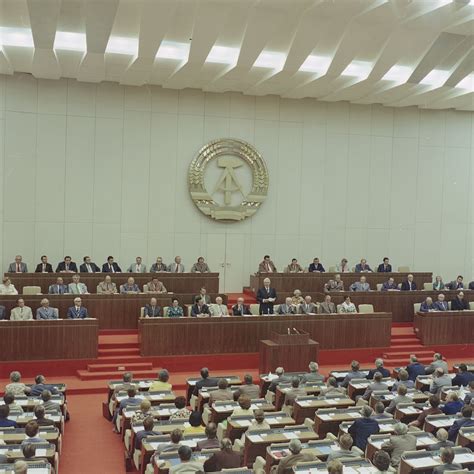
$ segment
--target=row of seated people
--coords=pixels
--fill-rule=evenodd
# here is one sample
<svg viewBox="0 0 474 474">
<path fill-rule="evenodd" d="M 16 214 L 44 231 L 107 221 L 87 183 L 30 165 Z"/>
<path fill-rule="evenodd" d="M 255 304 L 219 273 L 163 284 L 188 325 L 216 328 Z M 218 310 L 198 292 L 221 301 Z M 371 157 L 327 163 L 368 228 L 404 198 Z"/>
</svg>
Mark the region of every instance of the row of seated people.
<svg viewBox="0 0 474 474">
<path fill-rule="evenodd" d="M 70 255 L 64 257 L 63 261 L 59 262 L 55 270 L 56 273 L 100 273 L 121 273 L 122 270 L 119 264 L 115 261 L 113 256 L 108 256 L 106 261 L 100 268 L 97 264 L 93 262 L 90 256 L 83 257 L 83 262 L 79 267 L 72 259 Z M 141 257 L 137 256 L 134 263 L 128 266 L 126 272 L 137 273 L 156 273 L 160 272 L 185 273 L 185 267 L 180 256 L 175 257 L 173 263 L 166 265 L 163 261 L 163 257 L 157 257 L 155 263 L 152 264 L 148 270 Z M 7 269 L 8 273 L 28 273 L 28 265 L 24 262 L 21 255 L 17 255 L 12 263 L 10 263 Z M 35 273 L 53 273 L 53 267 L 48 261 L 48 257 L 44 254 L 41 258 L 41 262 L 36 265 Z M 190 271 L 193 273 L 210 273 L 210 269 L 203 257 L 199 257 L 196 262 L 192 266 Z"/>
<path fill-rule="evenodd" d="M 278 407 L 258 398 L 261 388 L 253 382 L 252 376 L 247 374 L 242 385 L 239 379 L 210 377 L 208 369 L 201 369 L 201 378 L 188 380 L 193 397 L 201 399 L 201 403 L 191 404 L 191 409 L 186 408 L 186 398 L 176 397 L 173 404 L 167 403 L 173 395 L 168 372 L 160 371 L 158 382 L 144 383 L 133 381 L 132 373 L 125 374 L 123 381 L 110 386 L 110 407 L 113 414 L 114 430 L 122 430 L 126 449 L 141 472 L 160 472 L 160 467 L 175 472 L 212 472 L 227 468 L 234 468 L 253 465 L 255 472 L 264 472 L 265 460 L 256 456 L 261 450 L 255 447 L 266 447 L 275 451 L 275 472 L 284 472 L 303 461 L 314 461 L 316 445 L 311 448 L 312 440 L 318 440 L 317 414 L 326 409 L 313 409 L 314 421 L 308 418 L 302 426 L 295 425 L 295 413 L 299 405 L 306 406 L 308 401 L 324 402 L 321 406 L 333 407 L 336 412 L 343 413 L 341 401 L 348 402 L 347 407 L 356 403 L 346 396 L 346 386 L 363 375 L 375 393 L 382 383 L 383 361 L 377 359 L 374 370 L 362 371 L 354 360 L 349 371 L 344 374 L 332 372 L 326 383 L 316 363 L 310 363 L 308 373 L 286 375 L 283 368 L 277 368 L 275 376 L 262 375 L 261 382 L 269 384 L 268 393 L 284 390 L 286 412 L 278 412 Z M 332 447 L 321 459 L 331 461 L 336 458 L 367 456 L 368 445 L 373 436 L 378 436 L 379 449 L 386 453 L 387 468 L 397 469 L 405 452 L 417 449 L 419 439 L 433 450 L 453 446 L 460 430 L 474 426 L 471 403 L 474 393 L 474 381 L 465 364 L 461 364 L 458 375 L 460 383 L 467 382 L 470 391 L 462 404 L 455 407 L 453 395 L 440 405 L 440 392 L 437 387 L 434 394 L 425 396 L 417 413 L 416 423 L 405 424 L 393 419 L 394 409 L 406 403 L 408 372 L 401 370 L 396 393 L 389 401 L 375 403 L 375 413 L 362 397 L 356 401 L 363 406 L 353 411 L 338 444 L 333 436 L 327 447 Z M 418 430 L 423 427 L 425 418 L 437 413 L 457 413 L 449 430 L 439 430 L 438 439 L 431 436 L 427 445 L 426 435 Z M 308 397 L 306 388 L 315 388 L 310 384 L 318 384 L 323 396 Z M 424 368 L 425 372 L 433 370 L 437 379 L 439 373 L 440 359 L 436 358 L 431 365 Z M 280 444 L 273 446 L 273 442 L 282 443 L 290 438 L 290 446 Z M 297 456 L 303 449 L 310 457 Z M 447 451 L 445 457 L 448 462 L 452 452 Z M 162 391 L 146 394 L 146 390 L 152 392 L 157 389 Z M 290 380 L 290 387 L 282 388 Z M 407 398 L 413 406 L 413 398 Z M 293 438 L 300 438 L 299 444 Z M 379 444 L 380 437 L 385 440 Z"/>
<path fill-rule="evenodd" d="M 41 301 L 41 306 L 36 310 L 34 319 L 32 308 L 26 305 L 24 298 L 18 298 L 16 302 L 18 305 L 11 309 L 9 317 L 9 320 L 14 321 L 44 320 L 53 320 L 59 318 L 59 312 L 58 308 L 51 307 L 48 299 L 44 297 Z M 85 319 L 90 317 L 87 308 L 82 305 L 82 300 L 79 296 L 73 299 L 73 305 L 68 308 L 66 315 L 66 319 Z M 0 320 L 8 319 L 6 309 L 4 306 L 0 305 Z"/>
<path fill-rule="evenodd" d="M 10 374 L 10 383 L 6 385 L 4 390 L 3 401 L 0 405 L 0 470 L 13 466 L 14 472 L 29 472 L 22 469 L 37 468 L 45 468 L 53 474 L 57 471 L 64 430 L 64 423 L 68 418 L 66 399 L 66 388 L 64 384 L 56 385 L 47 383 L 43 375 L 36 376 L 33 384 L 28 385 L 22 382 L 20 373 L 15 371 Z"/>
</svg>

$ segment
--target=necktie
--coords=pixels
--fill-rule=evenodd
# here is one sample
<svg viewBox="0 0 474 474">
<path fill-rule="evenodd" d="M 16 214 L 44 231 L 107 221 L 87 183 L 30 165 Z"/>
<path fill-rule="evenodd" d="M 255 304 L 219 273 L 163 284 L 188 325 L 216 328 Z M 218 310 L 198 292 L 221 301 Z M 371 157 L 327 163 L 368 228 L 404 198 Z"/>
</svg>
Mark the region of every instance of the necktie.
<svg viewBox="0 0 474 474">
<path fill-rule="evenodd" d="M 69 269 L 69 264 L 66 264 L 65 267 L 66 271 L 70 270 Z"/>
<path fill-rule="evenodd" d="M 110 272 L 114 272 L 113 266 L 110 264 L 109 263 Z"/>
<path fill-rule="evenodd" d="M 176 264 L 176 268 L 175 272 L 178 273 L 179 271 L 179 266 L 180 265 Z"/>
<path fill-rule="evenodd" d="M 87 265 L 87 269 L 89 273 L 90 272 L 91 274 L 92 270 L 91 267 L 88 263 Z"/>
<path fill-rule="evenodd" d="M 76 289 L 77 293 L 81 294 L 81 291 L 78 284 L 76 282 Z"/>
<path fill-rule="evenodd" d="M 17 271 L 19 274 L 20 270 L 20 264 L 17 264 Z"/>
<path fill-rule="evenodd" d="M 42 272 L 45 272 L 46 268 L 46 266 L 47 265 L 43 264 Z"/>
</svg>

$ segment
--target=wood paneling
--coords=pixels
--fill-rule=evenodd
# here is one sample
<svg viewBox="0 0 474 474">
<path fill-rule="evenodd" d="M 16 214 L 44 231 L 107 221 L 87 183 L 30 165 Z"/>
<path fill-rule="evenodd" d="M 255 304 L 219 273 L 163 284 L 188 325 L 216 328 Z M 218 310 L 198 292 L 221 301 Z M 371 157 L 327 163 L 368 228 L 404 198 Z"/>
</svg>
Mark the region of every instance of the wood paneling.
<svg viewBox="0 0 474 474">
<path fill-rule="evenodd" d="M 386 347 L 390 346 L 391 314 L 387 313 L 368 314 L 306 315 L 231 317 L 218 319 L 214 318 L 192 318 L 169 319 L 165 318 L 143 319 L 139 320 L 139 334 L 142 356 L 205 354 L 230 353 L 254 353 L 259 351 L 260 340 L 268 339 L 273 332 L 284 332 L 293 327 L 308 333 L 312 339 L 320 343 L 320 349 L 333 349 L 371 347 Z"/>
<path fill-rule="evenodd" d="M 106 275 L 110 275 L 117 288 L 126 282 L 131 275 L 142 290 L 143 285 L 155 278 L 157 278 L 162 282 L 169 292 L 173 292 L 179 294 L 191 293 L 198 294 L 201 287 L 205 287 L 208 293 L 218 293 L 219 289 L 219 273 L 150 273 L 117 273 L 113 274 L 107 273 L 80 273 L 81 282 L 85 283 L 90 293 L 96 293 L 96 289 L 98 284 L 103 281 Z M 59 276 L 63 278 L 65 284 L 71 283 L 73 273 L 5 273 L 12 281 L 19 293 L 21 293 L 24 286 L 40 286 L 43 293 L 47 293 L 49 285 L 54 284 Z"/>
<path fill-rule="evenodd" d="M 474 344 L 474 311 L 452 311 L 448 312 L 441 312 L 419 313 L 415 314 L 414 325 L 419 337 L 424 345 L 463 344 Z"/>
<path fill-rule="evenodd" d="M 58 320 L 36 321 L 4 321 L 0 323 L 0 360 L 4 361 L 27 360 L 74 359 L 93 359 L 97 357 L 98 345 L 98 335 L 99 325 L 97 320 L 93 319 L 85 320 Z"/>
</svg>

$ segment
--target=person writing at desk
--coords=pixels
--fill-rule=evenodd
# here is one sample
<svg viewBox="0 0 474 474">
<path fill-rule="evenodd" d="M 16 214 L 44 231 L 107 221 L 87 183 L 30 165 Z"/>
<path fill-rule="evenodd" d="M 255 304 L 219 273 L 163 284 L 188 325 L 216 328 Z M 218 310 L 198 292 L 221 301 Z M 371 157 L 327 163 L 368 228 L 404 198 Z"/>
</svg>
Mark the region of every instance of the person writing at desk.
<svg viewBox="0 0 474 474">
<path fill-rule="evenodd" d="M 192 306 L 191 311 L 191 317 L 206 316 L 210 316 L 210 311 L 208 305 L 206 305 L 203 301 L 202 297 L 197 296 L 199 297 L 196 297 L 195 304 Z"/>
<path fill-rule="evenodd" d="M 146 318 L 155 317 L 159 317 L 162 315 L 161 312 L 161 308 L 158 304 L 156 298 L 150 298 L 150 303 L 145 305 L 144 310 L 144 317 Z"/>
<path fill-rule="evenodd" d="M 267 315 L 274 314 L 273 305 L 277 297 L 276 290 L 270 287 L 270 278 L 265 278 L 263 282 L 265 287 L 258 289 L 256 299 L 260 303 L 259 312 L 260 315 L 266 314 Z"/>
<path fill-rule="evenodd" d="M 389 281 L 384 282 L 382 286 L 381 291 L 398 291 L 398 288 L 395 282 L 393 277 L 391 277 L 387 280 Z"/>
<path fill-rule="evenodd" d="M 372 270 L 369 264 L 368 265 L 366 259 L 361 259 L 360 263 L 355 265 L 355 272 L 358 273 L 372 273 Z"/>
<path fill-rule="evenodd" d="M 464 294 L 461 290 L 461 292 L 459 292 L 455 299 L 454 298 L 451 302 L 451 309 L 452 311 L 456 311 L 469 310 L 469 304 L 464 298 Z"/>
<path fill-rule="evenodd" d="M 179 301 L 177 298 L 173 298 L 172 301 L 171 306 L 169 306 L 167 312 L 167 316 L 172 318 L 183 317 L 184 315 L 183 308 L 179 305 Z"/>
</svg>

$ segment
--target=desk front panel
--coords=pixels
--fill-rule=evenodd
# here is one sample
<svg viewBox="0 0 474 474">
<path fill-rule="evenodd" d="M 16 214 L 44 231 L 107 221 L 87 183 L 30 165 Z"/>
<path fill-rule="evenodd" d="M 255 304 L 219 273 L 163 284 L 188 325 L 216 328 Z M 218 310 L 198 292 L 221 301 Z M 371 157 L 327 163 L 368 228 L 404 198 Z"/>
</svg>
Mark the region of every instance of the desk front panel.
<svg viewBox="0 0 474 474">
<path fill-rule="evenodd" d="M 284 332 L 293 327 L 309 333 L 311 339 L 318 341 L 321 349 L 331 349 L 373 347 L 386 347 L 390 345 L 391 313 L 373 313 L 367 314 L 310 315 L 267 316 L 259 316 L 216 318 L 189 318 L 169 319 L 165 318 L 143 319 L 139 320 L 139 337 L 142 356 L 182 355 L 224 353 L 254 353 L 259 351 L 260 340 L 268 338 L 274 332 Z"/>
<path fill-rule="evenodd" d="M 63 320 L 41 321 L 0 321 L 0 360 L 6 361 L 27 360 L 72 359 L 93 359 L 97 358 L 99 325 L 96 319 L 88 320 Z"/>
<path fill-rule="evenodd" d="M 441 312 L 419 313 L 415 315 L 414 325 L 419 337 L 424 345 L 445 344 L 474 344 L 474 311 L 453 311 L 449 312 Z M 470 295 L 470 292 L 465 292 L 465 295 Z"/>
</svg>

